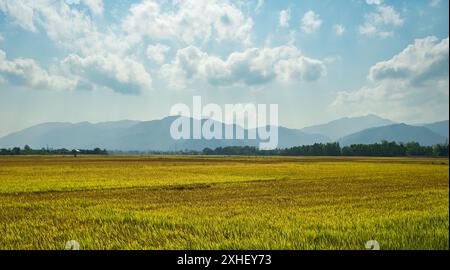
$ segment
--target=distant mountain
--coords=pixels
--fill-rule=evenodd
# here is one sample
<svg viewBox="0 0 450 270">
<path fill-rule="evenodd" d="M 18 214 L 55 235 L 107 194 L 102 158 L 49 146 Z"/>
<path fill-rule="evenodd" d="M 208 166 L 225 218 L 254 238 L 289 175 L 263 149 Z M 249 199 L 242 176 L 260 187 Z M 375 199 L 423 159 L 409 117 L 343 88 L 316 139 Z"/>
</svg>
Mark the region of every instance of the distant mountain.
<svg viewBox="0 0 450 270">
<path fill-rule="evenodd" d="M 120 150 L 127 151 L 136 150 L 140 151 L 155 150 L 168 151 L 189 149 L 190 150 L 201 150 L 207 147 L 212 148 L 228 146 L 258 146 L 260 141 L 257 139 L 252 140 L 246 139 L 239 140 L 235 139 L 231 140 L 208 140 L 204 139 L 198 140 L 173 140 L 170 134 L 170 127 L 173 121 L 176 117 L 167 117 L 160 120 L 146 121 L 126 121 L 108 122 L 93 124 L 88 122 L 74 123 L 46 123 L 37 125 L 8 135 L 0 139 L 0 148 L 23 147 L 26 143 L 36 150 L 46 146 L 56 149 L 61 148 L 74 149 L 72 148 L 89 149 L 97 147 L 104 148 L 110 150 Z M 308 134 L 298 130 L 281 127 L 278 129 L 279 135 L 279 143 L 277 147 L 282 148 L 308 144 L 329 142 L 331 140 L 324 135 Z M 234 130 L 243 129 L 239 126 L 233 125 Z M 222 127 L 223 135 L 226 125 L 219 123 Z M 245 138 L 247 138 L 248 130 L 244 130 Z M 192 119 L 190 119 L 191 123 L 192 128 Z"/>
<path fill-rule="evenodd" d="M 448 138 L 449 138 L 449 121 L 448 120 L 442 121 L 421 125 L 440 135 L 441 136 Z"/>
<path fill-rule="evenodd" d="M 381 118 L 375 115 L 369 114 L 369 115 L 358 117 L 353 117 L 351 118 L 347 117 L 335 120 L 324 124 L 311 126 L 301 129 L 301 131 L 312 134 L 321 134 L 326 136 L 333 140 L 346 136 L 353 133 L 361 131 L 368 128 L 377 127 L 395 124 L 395 122 L 387 119 Z"/>
<path fill-rule="evenodd" d="M 331 121 L 325 124 L 317 125 L 306 127 L 301 129 L 301 131 L 312 134 L 320 134 L 324 135 L 333 140 L 337 140 L 337 139 L 351 134 L 368 128 L 385 126 L 395 124 L 392 120 L 382 118 L 372 114 L 368 114 L 370 115 L 355 117 L 346 117 Z"/>
<path fill-rule="evenodd" d="M 170 134 L 170 127 L 176 116 L 150 121 L 132 121 L 128 120 L 93 124 L 88 122 L 74 123 L 67 123 L 55 122 L 36 125 L 18 132 L 12 133 L 0 139 L 0 148 L 22 147 L 27 144 L 36 149 L 48 147 L 55 149 L 63 148 L 72 149 L 76 148 L 87 149 L 98 147 L 110 150 L 139 151 L 158 150 L 162 151 L 185 150 L 201 150 L 207 147 L 212 148 L 231 146 L 259 146 L 260 139 L 208 140 L 204 139 L 198 140 L 189 139 L 183 140 L 173 140 Z M 416 141 L 423 145 L 430 145 L 445 142 L 448 137 L 448 121 L 444 121 L 416 126 L 401 124 L 392 124 L 392 121 L 371 115 L 360 117 L 338 119 L 327 124 L 309 127 L 300 130 L 283 127 L 278 128 L 279 135 L 278 148 L 286 148 L 295 146 L 338 141 L 342 145 L 375 143 L 384 140 L 402 142 Z M 231 126 L 219 123 L 222 128 L 222 133 L 225 134 L 225 127 Z M 233 130 L 242 130 L 240 126 L 232 125 Z M 249 130 L 243 130 L 245 137 L 247 139 Z M 347 134 L 339 138 L 335 138 L 340 134 Z M 348 134 L 355 129 L 359 131 Z M 368 125 L 371 128 L 363 128 Z"/>
<path fill-rule="evenodd" d="M 321 134 L 313 134 L 304 132 L 300 130 L 295 129 L 291 129 L 283 127 L 279 127 L 279 141 L 278 148 L 287 148 L 295 146 L 306 145 L 310 145 L 316 143 L 324 143 L 331 142 L 331 139 Z"/>
<path fill-rule="evenodd" d="M 87 148 L 98 147 L 95 145 L 101 145 L 108 141 L 113 139 L 123 133 L 125 130 L 138 123 L 137 121 L 119 121 L 115 122 L 106 122 L 97 124 L 93 124 L 88 122 L 81 122 L 76 124 L 55 122 L 36 125 L 18 132 L 10 134 L 0 139 L 0 147 L 22 147 L 27 144 L 34 148 L 48 147 L 57 148 Z"/>
<path fill-rule="evenodd" d="M 353 144 L 368 144 L 380 142 L 383 140 L 401 142 L 405 143 L 414 141 L 419 143 L 422 145 L 431 145 L 445 142 L 446 138 L 436 133 L 425 127 L 413 126 L 402 124 L 395 124 L 393 125 L 371 128 L 349 135 L 339 139 L 338 140 L 341 146 L 347 146 Z"/>
</svg>

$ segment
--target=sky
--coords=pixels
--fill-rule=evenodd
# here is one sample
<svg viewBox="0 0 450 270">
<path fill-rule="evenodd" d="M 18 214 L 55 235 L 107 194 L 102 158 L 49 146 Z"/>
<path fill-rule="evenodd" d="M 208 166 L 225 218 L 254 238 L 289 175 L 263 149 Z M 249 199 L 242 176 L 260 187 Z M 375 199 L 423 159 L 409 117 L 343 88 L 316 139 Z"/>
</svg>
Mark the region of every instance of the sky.
<svg viewBox="0 0 450 270">
<path fill-rule="evenodd" d="M 203 103 L 232 104 L 278 104 L 280 125 L 296 128 L 327 122 L 338 118 L 374 114 L 399 122 L 422 123 L 448 119 L 449 107 L 449 0 L 349 0 L 255 1 L 175 0 L 112 1 L 92 0 L 0 0 L 0 136 L 43 122 L 98 122 L 128 119 L 137 120 L 152 120 L 168 116 L 172 105 L 179 103 L 192 104 L 192 96 L 201 96 Z"/>
</svg>

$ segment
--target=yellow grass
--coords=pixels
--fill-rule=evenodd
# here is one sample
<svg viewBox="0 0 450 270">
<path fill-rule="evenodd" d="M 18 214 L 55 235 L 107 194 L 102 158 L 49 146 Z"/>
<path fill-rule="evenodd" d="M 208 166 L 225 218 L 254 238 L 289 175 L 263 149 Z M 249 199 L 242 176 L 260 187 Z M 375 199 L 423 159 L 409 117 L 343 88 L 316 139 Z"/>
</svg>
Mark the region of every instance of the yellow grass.
<svg viewBox="0 0 450 270">
<path fill-rule="evenodd" d="M 377 240 L 382 249 L 449 249 L 449 186 L 448 159 L 420 158 L 374 158 L 214 157 L 170 156 L 128 157 L 114 156 L 103 157 L 23 156 L 19 157 L 0 157 L 0 249 L 63 249 L 67 240 L 79 241 L 81 249 L 364 249 L 366 241 Z"/>
</svg>

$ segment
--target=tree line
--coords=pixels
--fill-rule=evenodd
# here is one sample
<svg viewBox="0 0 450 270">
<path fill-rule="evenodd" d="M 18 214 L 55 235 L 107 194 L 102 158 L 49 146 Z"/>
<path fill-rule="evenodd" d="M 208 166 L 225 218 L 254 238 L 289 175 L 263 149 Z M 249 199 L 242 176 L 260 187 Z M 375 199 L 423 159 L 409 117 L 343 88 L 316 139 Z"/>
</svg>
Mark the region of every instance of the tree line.
<svg viewBox="0 0 450 270">
<path fill-rule="evenodd" d="M 0 149 L 0 155 L 72 155 L 76 156 L 79 154 L 96 155 L 117 154 L 141 154 L 164 155 L 182 154 L 187 155 L 232 155 L 255 156 L 346 156 L 418 156 L 449 157 L 449 147 L 448 143 L 429 146 L 423 146 L 416 142 L 402 143 L 383 141 L 381 143 L 367 144 L 358 144 L 342 147 L 337 143 L 316 143 L 312 145 L 295 146 L 290 148 L 270 150 L 261 150 L 256 147 L 250 146 L 239 146 L 219 147 L 214 149 L 206 148 L 201 151 L 187 150 L 174 152 L 166 151 L 149 151 L 145 152 L 135 151 L 131 152 L 111 151 L 104 149 L 96 148 L 91 150 L 87 149 L 74 149 L 70 150 L 65 148 L 57 149 L 47 149 L 49 148 L 33 149 L 26 144 L 24 148 L 17 147 L 5 149 Z"/>
<path fill-rule="evenodd" d="M 47 149 L 49 148 L 33 149 L 26 144 L 23 148 L 17 147 L 5 149 L 5 148 L 0 149 L 0 155 L 72 155 L 77 156 L 78 154 L 91 155 L 104 155 L 108 154 L 107 150 L 98 148 L 92 149 L 74 149 L 70 150 L 65 148 L 57 149 Z"/>
<path fill-rule="evenodd" d="M 296 146 L 290 148 L 270 150 L 259 150 L 258 148 L 249 146 L 241 146 L 219 147 L 214 149 L 206 148 L 202 151 L 202 154 L 207 155 L 253 155 L 270 156 L 274 155 L 283 156 L 425 156 L 448 157 L 449 149 L 448 143 L 444 144 L 438 144 L 431 146 L 423 146 L 416 142 L 410 142 L 405 144 L 401 143 L 382 141 L 381 143 L 367 144 L 358 144 L 342 147 L 337 143 L 318 143 L 311 145 Z"/>
</svg>

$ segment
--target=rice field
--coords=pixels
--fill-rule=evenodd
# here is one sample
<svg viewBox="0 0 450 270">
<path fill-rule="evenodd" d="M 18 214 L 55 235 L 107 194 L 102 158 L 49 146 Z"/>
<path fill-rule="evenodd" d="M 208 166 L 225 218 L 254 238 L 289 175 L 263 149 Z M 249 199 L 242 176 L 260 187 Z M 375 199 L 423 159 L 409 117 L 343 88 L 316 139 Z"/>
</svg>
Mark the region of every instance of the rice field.
<svg viewBox="0 0 450 270">
<path fill-rule="evenodd" d="M 0 160 L 0 249 L 64 249 L 68 240 L 76 240 L 82 249 L 284 249 L 304 250 L 317 249 L 362 250 L 368 240 L 376 240 L 382 249 L 449 249 L 449 159 L 426 158 L 258 157 L 153 156 L 19 156 L 2 156 Z"/>
</svg>

